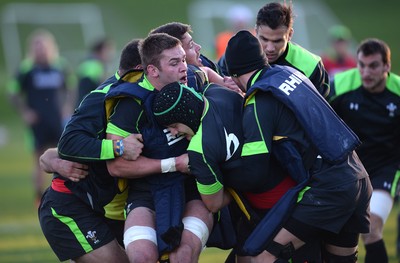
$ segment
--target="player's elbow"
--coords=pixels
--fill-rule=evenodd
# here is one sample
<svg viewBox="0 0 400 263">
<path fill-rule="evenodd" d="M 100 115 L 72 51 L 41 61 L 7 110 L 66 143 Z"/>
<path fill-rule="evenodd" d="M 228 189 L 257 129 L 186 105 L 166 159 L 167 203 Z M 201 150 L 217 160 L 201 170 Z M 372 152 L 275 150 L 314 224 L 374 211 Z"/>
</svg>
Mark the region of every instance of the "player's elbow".
<svg viewBox="0 0 400 263">
<path fill-rule="evenodd" d="M 213 201 L 207 201 L 203 199 L 203 201 L 205 204 L 205 205 L 209 211 L 213 213 L 217 213 L 222 207 L 222 202 L 218 202 L 217 200 Z"/>
<path fill-rule="evenodd" d="M 107 161 L 107 167 L 109 174 L 113 177 L 121 177 L 122 174 L 120 169 L 118 169 L 118 166 L 115 161 Z"/>
<path fill-rule="evenodd" d="M 213 207 L 206 207 L 208 208 L 210 212 L 215 213 L 216 213 L 222 208 L 215 206 L 211 206 Z"/>
</svg>

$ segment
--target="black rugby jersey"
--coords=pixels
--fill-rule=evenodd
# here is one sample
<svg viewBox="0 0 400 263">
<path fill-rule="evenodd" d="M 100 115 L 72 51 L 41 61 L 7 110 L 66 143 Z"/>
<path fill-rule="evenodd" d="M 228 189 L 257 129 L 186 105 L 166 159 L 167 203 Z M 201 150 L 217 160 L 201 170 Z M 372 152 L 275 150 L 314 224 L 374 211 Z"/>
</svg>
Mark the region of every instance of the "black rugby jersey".
<svg viewBox="0 0 400 263">
<path fill-rule="evenodd" d="M 352 69 L 335 75 L 331 86 L 333 95 L 330 99 L 330 103 L 338 114 L 360 138 L 362 145 L 356 150 L 360 158 L 371 177 L 377 172 L 387 166 L 391 167 L 391 173 L 395 174 L 396 169 L 399 169 L 400 159 L 400 77 L 392 73 L 389 74 L 386 84 L 386 89 L 381 93 L 373 94 L 365 90 L 362 85 L 361 78 L 358 69 Z"/>
</svg>

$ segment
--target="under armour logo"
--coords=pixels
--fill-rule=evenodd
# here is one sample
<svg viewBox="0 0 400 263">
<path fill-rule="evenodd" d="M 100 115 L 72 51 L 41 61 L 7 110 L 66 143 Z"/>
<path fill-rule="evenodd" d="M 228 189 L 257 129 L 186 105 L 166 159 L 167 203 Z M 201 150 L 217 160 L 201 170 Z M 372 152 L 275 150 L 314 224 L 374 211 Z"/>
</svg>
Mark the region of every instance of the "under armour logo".
<svg viewBox="0 0 400 263">
<path fill-rule="evenodd" d="M 395 115 L 394 113 L 397 108 L 397 106 L 395 104 L 391 103 L 387 105 L 386 108 L 389 112 L 389 117 L 394 117 Z"/>
<path fill-rule="evenodd" d="M 356 110 L 356 112 L 359 108 L 359 105 L 360 104 L 351 102 L 349 106 L 349 109 L 352 110 Z"/>
<path fill-rule="evenodd" d="M 383 186 L 384 188 L 390 190 L 392 186 L 392 184 L 390 182 L 384 181 Z"/>
</svg>

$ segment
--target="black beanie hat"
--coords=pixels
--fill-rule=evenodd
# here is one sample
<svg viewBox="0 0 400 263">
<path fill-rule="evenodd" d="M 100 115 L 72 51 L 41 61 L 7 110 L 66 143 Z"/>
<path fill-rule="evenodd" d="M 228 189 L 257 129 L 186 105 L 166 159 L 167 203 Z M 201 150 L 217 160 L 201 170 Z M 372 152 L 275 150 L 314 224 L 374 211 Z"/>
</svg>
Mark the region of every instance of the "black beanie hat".
<svg viewBox="0 0 400 263">
<path fill-rule="evenodd" d="M 176 123 L 183 123 L 192 129 L 195 134 L 199 128 L 204 106 L 204 102 L 202 96 L 193 89 L 177 82 L 173 82 L 163 87 L 154 98 L 152 108 L 155 117 L 158 123 L 163 126 L 167 126 Z"/>
<path fill-rule="evenodd" d="M 254 70 L 259 69 L 268 64 L 268 61 L 266 56 L 258 39 L 254 36 L 248 31 L 242 30 L 235 34 L 229 41 L 226 49 L 225 54 L 226 63 L 228 70 L 230 76 L 237 77 Z"/>
</svg>

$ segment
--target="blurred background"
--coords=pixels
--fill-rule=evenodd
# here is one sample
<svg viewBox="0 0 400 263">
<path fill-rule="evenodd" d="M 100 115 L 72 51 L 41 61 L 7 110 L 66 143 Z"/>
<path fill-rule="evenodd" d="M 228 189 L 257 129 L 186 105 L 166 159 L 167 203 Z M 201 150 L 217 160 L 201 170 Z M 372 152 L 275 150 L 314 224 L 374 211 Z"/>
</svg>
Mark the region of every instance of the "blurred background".
<svg viewBox="0 0 400 263">
<path fill-rule="evenodd" d="M 206 0 L 130 1 L 108 1 L 104 0 L 90 1 L 15 1 L 1 0 L 0 5 L 0 136 L 0 262 L 58 262 L 40 231 L 35 205 L 31 176 L 34 163 L 27 130 L 20 117 L 7 99 L 5 85 L 13 75 L 26 53 L 28 35 L 37 28 L 44 28 L 53 33 L 59 46 L 60 54 L 67 59 L 73 68 L 77 67 L 87 54 L 90 46 L 94 41 L 102 37 L 106 37 L 112 40 L 115 46 L 115 54 L 106 67 L 108 75 L 113 74 L 117 68 L 120 50 L 131 38 L 144 38 L 151 29 L 168 22 L 177 21 L 192 25 L 194 40 L 202 46 L 202 53 L 214 60 L 218 58 L 215 48 L 215 39 L 218 34 L 232 27 L 229 17 L 231 7 L 237 4 L 245 4 L 250 12 L 247 17 L 253 26 L 258 9 L 269 1 L 210 1 Z M 375 0 L 292 0 L 295 16 L 293 41 L 315 53 L 321 55 L 330 48 L 330 39 L 329 29 L 336 24 L 345 25 L 351 32 L 350 49 L 353 54 L 358 43 L 365 38 L 374 37 L 382 39 L 390 45 L 392 53 L 392 72 L 400 73 L 400 31 L 397 25 L 400 2 L 396 0 L 379 1 Z M 385 229 L 385 241 L 389 251 L 391 262 L 397 262 L 395 255 L 395 236 L 397 231 L 396 220 L 398 209 L 397 203 Z M 223 262 L 226 252 L 207 248 L 200 262 Z"/>
</svg>

